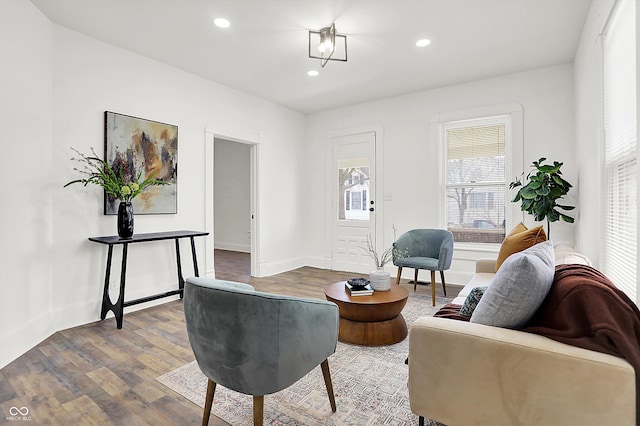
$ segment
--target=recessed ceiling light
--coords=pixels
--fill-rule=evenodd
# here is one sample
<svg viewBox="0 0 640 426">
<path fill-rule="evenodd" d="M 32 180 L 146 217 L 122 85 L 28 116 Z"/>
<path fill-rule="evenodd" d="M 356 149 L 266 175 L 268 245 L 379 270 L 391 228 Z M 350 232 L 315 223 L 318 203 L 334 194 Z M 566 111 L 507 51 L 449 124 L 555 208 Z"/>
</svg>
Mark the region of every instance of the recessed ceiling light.
<svg viewBox="0 0 640 426">
<path fill-rule="evenodd" d="M 311 70 L 307 72 L 307 75 L 310 76 L 315 77 L 313 76 L 318 76 L 319 74 L 320 73 L 316 70 Z"/>
<path fill-rule="evenodd" d="M 416 42 L 416 46 L 420 47 L 424 47 L 429 45 L 432 42 L 428 39 L 421 39 Z"/>
<path fill-rule="evenodd" d="M 222 28 L 227 28 L 230 26 L 230 22 L 226 19 L 224 18 L 217 18 L 214 21 L 214 23 L 217 27 Z"/>
</svg>

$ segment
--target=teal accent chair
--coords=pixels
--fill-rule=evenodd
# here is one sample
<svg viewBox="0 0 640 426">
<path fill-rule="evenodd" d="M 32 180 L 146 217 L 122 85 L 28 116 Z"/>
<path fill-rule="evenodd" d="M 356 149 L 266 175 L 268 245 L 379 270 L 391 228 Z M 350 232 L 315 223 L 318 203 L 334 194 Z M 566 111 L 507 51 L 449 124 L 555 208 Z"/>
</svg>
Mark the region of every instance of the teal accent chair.
<svg viewBox="0 0 640 426">
<path fill-rule="evenodd" d="M 450 268 L 453 255 L 453 248 L 454 242 L 453 235 L 450 231 L 441 229 L 415 229 L 407 232 L 400 236 L 393 245 L 394 249 L 394 256 L 393 263 L 398 268 L 396 284 L 399 284 L 403 267 L 414 268 L 414 290 L 415 292 L 418 280 L 418 271 L 421 269 L 431 271 L 432 306 L 435 306 L 435 271 L 439 271 L 440 273 L 444 295 L 446 296 L 446 285 L 444 275 L 444 271 Z"/>
<path fill-rule="evenodd" d="M 184 291 L 184 308 L 188 337 L 198 365 L 208 379 L 207 391 L 202 425 L 208 425 L 216 384 L 253 397 L 253 413 L 254 425 L 263 425 L 264 396 L 287 388 L 317 366 L 321 366 L 332 411 L 336 411 L 335 401 L 327 358 L 336 351 L 338 332 L 338 306 L 332 302 L 271 294 L 256 291 L 251 285 L 205 278 L 191 277 L 186 280 Z"/>
</svg>

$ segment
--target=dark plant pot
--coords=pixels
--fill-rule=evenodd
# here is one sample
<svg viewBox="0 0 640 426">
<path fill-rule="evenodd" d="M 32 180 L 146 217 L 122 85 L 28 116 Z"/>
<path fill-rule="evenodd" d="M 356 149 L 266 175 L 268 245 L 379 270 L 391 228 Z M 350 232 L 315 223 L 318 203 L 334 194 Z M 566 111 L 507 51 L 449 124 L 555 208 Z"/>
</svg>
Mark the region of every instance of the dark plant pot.
<svg viewBox="0 0 640 426">
<path fill-rule="evenodd" d="M 132 237 L 134 233 L 134 215 L 133 206 L 131 202 L 121 201 L 119 205 L 118 212 L 117 226 L 118 230 L 118 236 L 122 239 L 128 239 Z"/>
</svg>

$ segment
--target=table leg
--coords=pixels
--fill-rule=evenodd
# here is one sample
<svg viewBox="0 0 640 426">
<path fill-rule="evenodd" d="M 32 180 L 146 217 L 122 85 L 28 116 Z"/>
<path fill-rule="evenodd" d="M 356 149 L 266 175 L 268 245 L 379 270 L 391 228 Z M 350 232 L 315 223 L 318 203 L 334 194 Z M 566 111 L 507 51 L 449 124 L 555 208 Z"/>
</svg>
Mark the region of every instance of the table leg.
<svg viewBox="0 0 640 426">
<path fill-rule="evenodd" d="M 109 287 L 111 266 L 113 249 L 113 245 L 110 244 L 108 247 L 107 263 L 106 265 L 105 280 L 103 293 L 101 313 L 100 317 L 103 321 L 105 318 L 107 313 L 112 307 L 111 301 L 109 295 Z"/>
<path fill-rule="evenodd" d="M 178 286 L 179 290 L 183 290 L 180 293 L 180 297 L 182 300 L 183 296 L 184 292 L 183 293 L 184 285 L 184 280 L 182 272 L 181 263 L 180 251 L 179 244 L 179 240 L 177 237 L 175 240 L 176 254 L 177 264 L 178 282 Z"/>
<path fill-rule="evenodd" d="M 113 311 L 115 316 L 118 329 L 121 329 L 123 324 L 124 297 L 125 290 L 126 272 L 127 261 L 128 247 L 128 243 L 124 243 L 123 246 L 120 284 L 119 296 L 117 301 L 113 307 Z"/>
<path fill-rule="evenodd" d="M 194 236 L 190 237 L 191 243 L 192 256 L 193 260 L 194 270 L 195 276 L 198 277 L 199 273 L 197 261 L 196 248 L 195 250 Z"/>
</svg>

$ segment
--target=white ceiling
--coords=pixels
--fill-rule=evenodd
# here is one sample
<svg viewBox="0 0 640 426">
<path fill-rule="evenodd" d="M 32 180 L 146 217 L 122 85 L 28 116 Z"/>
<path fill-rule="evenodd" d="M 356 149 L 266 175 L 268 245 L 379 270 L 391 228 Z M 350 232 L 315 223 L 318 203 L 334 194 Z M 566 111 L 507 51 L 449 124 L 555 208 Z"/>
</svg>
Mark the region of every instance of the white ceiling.
<svg viewBox="0 0 640 426">
<path fill-rule="evenodd" d="M 360 102 L 449 85 L 535 68 L 573 61 L 578 42 L 591 0 L 147 0 L 31 0 L 35 5 L 55 23 L 225 85 L 266 99 L 304 113 L 309 113 Z M 348 35 L 348 62 L 329 62 L 325 68 L 320 67 L 319 60 L 308 58 L 308 29 L 317 30 L 336 22 L 337 33 Z M 226 17 L 232 26 L 224 30 L 212 25 L 215 17 Z M 415 42 L 421 38 L 430 38 L 433 44 L 424 48 L 415 47 Z M 312 69 L 320 70 L 320 76 L 310 78 L 306 73 Z"/>
</svg>

